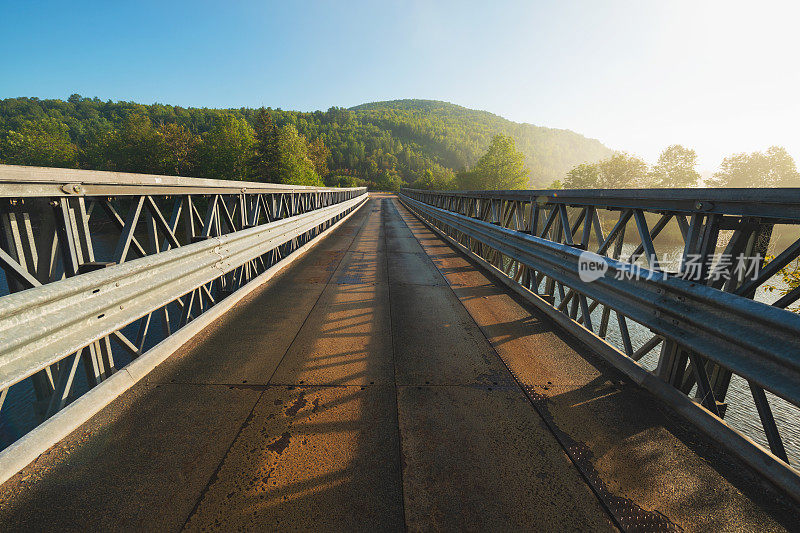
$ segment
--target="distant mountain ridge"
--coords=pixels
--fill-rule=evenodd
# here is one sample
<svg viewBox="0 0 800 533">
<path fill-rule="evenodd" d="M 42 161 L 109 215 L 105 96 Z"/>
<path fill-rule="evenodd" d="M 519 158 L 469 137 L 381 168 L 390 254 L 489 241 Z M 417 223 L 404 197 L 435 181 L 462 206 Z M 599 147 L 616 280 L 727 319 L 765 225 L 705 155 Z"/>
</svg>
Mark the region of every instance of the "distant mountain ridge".
<svg viewBox="0 0 800 533">
<path fill-rule="evenodd" d="M 524 123 L 517 123 L 486 111 L 471 109 L 444 101 L 412 99 L 397 100 L 366 103 L 351 107 L 361 121 L 374 124 L 389 130 L 402 141 L 413 142 L 425 147 L 430 156 L 438 156 L 444 166 L 456 169 L 473 164 L 487 148 L 493 136 L 500 133 L 507 134 L 514 138 L 518 149 L 524 154 L 526 167 L 531 171 L 531 185 L 546 186 L 553 180 L 562 178 L 568 170 L 581 163 L 592 162 L 608 157 L 613 151 L 598 141 L 569 130 L 550 128 Z M 409 128 L 406 122 L 423 123 L 425 127 Z"/>
<path fill-rule="evenodd" d="M 258 179 L 245 163 L 251 159 L 256 108 L 224 109 L 197 108 L 86 98 L 76 94 L 66 100 L 23 97 L 0 100 L 0 161 L 5 163 L 169 174 L 176 173 L 226 179 Z M 327 146 L 327 168 L 321 177 L 334 181 L 343 175 L 381 188 L 390 182 L 410 184 L 427 176 L 449 176 L 473 165 L 485 153 L 494 135 L 505 134 L 514 138 L 530 172 L 530 187 L 545 187 L 579 163 L 592 162 L 606 157 L 612 152 L 598 141 L 571 131 L 517 123 L 493 114 L 441 101 L 410 99 L 360 104 L 349 109 L 333 107 L 325 111 L 304 112 L 267 108 L 273 121 L 280 126 L 291 126 L 308 141 Z"/>
</svg>

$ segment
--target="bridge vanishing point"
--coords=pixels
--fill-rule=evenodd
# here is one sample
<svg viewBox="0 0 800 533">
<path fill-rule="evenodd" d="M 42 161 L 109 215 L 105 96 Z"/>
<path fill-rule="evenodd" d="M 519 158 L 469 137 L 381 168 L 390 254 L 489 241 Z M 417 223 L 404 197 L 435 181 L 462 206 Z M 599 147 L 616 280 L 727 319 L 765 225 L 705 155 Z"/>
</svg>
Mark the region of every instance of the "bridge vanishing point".
<svg viewBox="0 0 800 533">
<path fill-rule="evenodd" d="M 800 234 L 775 251 L 774 227 L 800 228 L 800 191 L 543 191 L 366 193 L 365 189 L 325 189 L 86 171 L 0 166 L 0 262 L 10 294 L 0 297 L 0 512 L 0 530 L 484 530 L 769 531 L 800 530 L 800 485 L 796 466 L 800 361 L 800 318 L 788 310 L 797 290 L 768 303 L 753 300 L 758 288 L 800 254 Z M 718 283 L 719 263 L 696 273 L 660 271 L 655 258 L 671 224 L 684 252 L 774 253 L 757 280 L 731 276 Z M 589 283 L 578 276 L 579 253 L 587 249 L 606 258 L 608 275 Z M 631 270 L 668 274 L 634 279 L 609 274 Z M 758 434 L 726 421 L 741 412 Z"/>
</svg>

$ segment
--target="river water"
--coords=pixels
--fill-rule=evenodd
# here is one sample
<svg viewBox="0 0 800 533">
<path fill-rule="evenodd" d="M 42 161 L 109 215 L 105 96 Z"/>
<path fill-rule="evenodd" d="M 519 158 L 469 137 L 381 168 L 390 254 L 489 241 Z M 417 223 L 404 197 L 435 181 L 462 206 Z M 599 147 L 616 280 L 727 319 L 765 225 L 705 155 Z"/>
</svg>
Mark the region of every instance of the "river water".
<svg viewBox="0 0 800 533">
<path fill-rule="evenodd" d="M 34 390 L 30 378 L 12 386 L 0 412 L 0 450 L 6 447 L 34 428 L 38 423 L 37 408 L 41 410 L 44 406 L 34 407 L 36 399 Z M 111 233 L 93 232 L 93 246 L 97 261 L 111 260 L 118 236 Z M 164 329 L 163 320 L 154 316 L 149 328 L 145 350 L 155 345 L 163 336 Z M 73 389 L 78 396 L 90 388 L 82 367 L 76 373 Z M 126 352 L 114 348 L 115 367 L 121 368 L 130 362 L 131 358 Z M 135 323 L 121 330 L 127 337 L 135 340 L 139 325 Z M 7 282 L 4 275 L 0 269 L 0 297 L 9 293 Z M 180 318 L 176 308 L 170 308 L 170 323 L 174 326 Z M 145 235 L 136 235 L 142 242 L 146 242 Z"/>
<path fill-rule="evenodd" d="M 747 382 L 739 376 L 733 375 L 726 399 L 728 405 L 724 420 L 731 426 L 767 448 L 768 444 Z M 791 463 L 796 469 L 800 469 L 800 409 L 767 391 L 765 391 Z M 634 351 L 654 336 L 649 329 L 630 320 L 626 320 Z M 615 313 L 610 313 L 607 340 L 616 347 L 622 349 L 623 345 Z M 638 362 L 649 370 L 655 370 L 660 352 L 660 344 Z M 756 293 L 755 300 L 770 304 L 780 297 L 779 291 L 769 292 L 762 287 Z M 662 253 L 660 257 L 681 257 L 682 247 L 675 247 Z M 593 324 L 600 324 L 602 311 L 599 306 L 591 313 Z M 626 244 L 623 248 L 621 258 L 629 257 L 635 246 Z M 775 280 L 774 284 L 780 288 L 782 282 Z"/>
</svg>

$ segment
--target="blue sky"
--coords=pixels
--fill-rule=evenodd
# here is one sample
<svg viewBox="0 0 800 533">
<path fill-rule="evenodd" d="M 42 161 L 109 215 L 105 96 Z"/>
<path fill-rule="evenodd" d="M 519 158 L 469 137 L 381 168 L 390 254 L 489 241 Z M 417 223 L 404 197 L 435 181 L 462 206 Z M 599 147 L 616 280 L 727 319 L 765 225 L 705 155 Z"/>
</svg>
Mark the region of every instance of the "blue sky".
<svg viewBox="0 0 800 533">
<path fill-rule="evenodd" d="M 796 28 L 800 11 L 793 3 L 672 1 L 450 2 L 349 2 L 161 1 L 49 2 L 0 0 L 0 97 L 25 96 L 66 99 L 72 92 L 107 99 L 206 107 L 268 106 L 309 111 L 396 98 L 430 98 L 494 112 L 512 120 L 573 130 L 652 161 L 667 144 L 680 143 L 697 149 L 703 169 L 714 169 L 725 154 L 782 144 L 800 161 L 800 71 L 797 67 L 800 35 Z"/>
</svg>

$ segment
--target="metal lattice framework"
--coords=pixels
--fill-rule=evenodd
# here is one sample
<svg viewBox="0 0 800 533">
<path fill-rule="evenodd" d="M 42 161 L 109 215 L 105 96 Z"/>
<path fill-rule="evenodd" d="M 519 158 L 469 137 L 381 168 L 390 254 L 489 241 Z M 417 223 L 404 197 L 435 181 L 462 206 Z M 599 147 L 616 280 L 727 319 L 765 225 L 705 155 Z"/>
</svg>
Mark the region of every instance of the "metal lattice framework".
<svg viewBox="0 0 800 533">
<path fill-rule="evenodd" d="M 797 497 L 800 493 L 800 479 L 790 463 L 782 433 L 798 434 L 800 422 L 800 316 L 786 309 L 800 299 L 800 288 L 769 289 L 781 283 L 780 270 L 798 265 L 800 250 L 800 189 L 727 189 L 509 191 L 426 191 L 405 189 L 400 199 L 429 225 L 623 371 Z M 583 281 L 579 271 L 583 251 L 594 252 L 609 268 L 598 280 Z M 764 433 L 745 435 L 724 421 L 738 414 L 758 420 Z M 752 276 L 724 257 L 756 258 Z M 785 416 L 775 418 L 772 410 L 779 405 Z M 678 257 L 671 263 L 664 258 L 671 252 Z M 790 452 L 798 453 L 798 442 Z"/>
<path fill-rule="evenodd" d="M 9 294 L 0 298 L 0 413 L 16 389 L 33 388 L 32 417 L 36 424 L 49 420 L 87 391 L 97 389 L 127 363 L 138 359 L 257 277 L 279 265 L 287 257 L 359 207 L 365 199 L 365 188 L 322 188 L 173 177 L 0 165 L 0 264 Z M 20 392 L 16 401 L 30 397 Z"/>
</svg>

